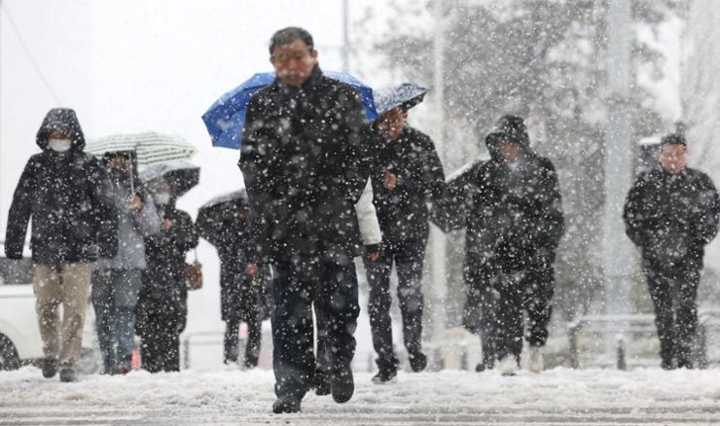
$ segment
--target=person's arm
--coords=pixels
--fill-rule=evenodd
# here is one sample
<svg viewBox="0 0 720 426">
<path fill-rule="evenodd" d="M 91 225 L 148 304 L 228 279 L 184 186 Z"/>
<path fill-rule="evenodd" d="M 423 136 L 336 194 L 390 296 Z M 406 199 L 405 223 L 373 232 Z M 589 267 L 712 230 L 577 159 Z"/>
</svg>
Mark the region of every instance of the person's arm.
<svg viewBox="0 0 720 426">
<path fill-rule="evenodd" d="M 269 147 L 263 146 L 266 137 L 263 117 L 264 111 L 258 96 L 253 96 L 248 104 L 246 112 L 246 118 L 243 133 L 243 142 L 238 166 L 242 172 L 251 212 L 248 237 L 254 249 L 250 252 L 251 262 L 258 264 L 261 260 L 263 231 L 264 209 L 270 208 L 271 200 L 271 183 L 269 173 L 269 162 L 268 155 L 274 155 L 268 151 Z"/>
<path fill-rule="evenodd" d="M 629 192 L 624 206 L 623 217 L 626 228 L 626 234 L 637 247 L 644 247 L 646 243 L 645 233 L 647 225 L 644 221 L 643 216 L 640 210 L 645 201 L 645 192 L 647 188 L 647 175 L 644 174 L 637 178 Z"/>
<path fill-rule="evenodd" d="M 198 245 L 198 236 L 194 225 L 190 216 L 185 212 L 181 211 L 177 211 L 177 217 L 176 219 L 179 223 L 174 228 L 174 239 L 180 251 L 185 252 L 189 251 Z"/>
<path fill-rule="evenodd" d="M 88 175 L 91 182 L 89 195 L 93 203 L 94 207 L 95 220 L 97 224 L 96 238 L 99 249 L 99 255 L 104 258 L 111 258 L 115 256 L 119 248 L 118 223 L 118 212 L 110 195 L 110 188 L 111 184 L 107 172 L 102 166 L 99 160 L 91 159 L 88 164 L 89 170 Z"/>
<path fill-rule="evenodd" d="M 718 224 L 720 220 L 720 199 L 717 191 L 711 179 L 703 173 L 699 177 L 698 187 L 699 193 L 697 211 L 692 217 L 693 241 L 701 247 L 706 245 L 714 239 L 718 231 Z"/>
<path fill-rule="evenodd" d="M 364 110 L 359 93 L 349 86 L 345 86 L 340 89 L 338 104 L 340 133 L 345 137 L 344 151 L 339 166 L 343 173 L 342 185 L 353 204 L 357 203 L 362 195 L 374 163 L 371 150 L 375 136 L 372 132 L 370 124 L 366 122 Z"/>
<path fill-rule="evenodd" d="M 542 198 L 540 203 L 541 209 L 540 217 L 541 217 L 540 241 L 541 245 L 557 247 L 564 232 L 564 214 L 562 204 L 562 199 L 559 181 L 554 165 L 549 160 L 545 160 L 544 169 L 544 177 L 541 181 L 542 188 L 539 188 L 539 194 Z"/>
<path fill-rule="evenodd" d="M 32 209 L 32 197 L 36 187 L 34 172 L 34 163 L 31 159 L 26 165 L 22 173 L 14 193 L 8 216 L 5 244 L 5 254 L 8 259 L 22 259 L 25 238 L 29 221 L 31 217 Z"/>
<path fill-rule="evenodd" d="M 161 227 L 161 221 L 156 208 L 150 197 L 146 196 L 141 208 L 133 214 L 136 227 L 145 238 L 160 231 Z"/>
</svg>

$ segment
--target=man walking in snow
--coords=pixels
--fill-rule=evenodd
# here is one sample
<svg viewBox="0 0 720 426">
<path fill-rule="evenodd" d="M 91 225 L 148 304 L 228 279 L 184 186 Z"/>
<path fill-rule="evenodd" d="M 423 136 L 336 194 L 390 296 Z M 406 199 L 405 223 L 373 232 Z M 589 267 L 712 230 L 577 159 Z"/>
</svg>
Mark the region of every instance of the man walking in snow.
<svg viewBox="0 0 720 426">
<path fill-rule="evenodd" d="M 274 270 L 273 296 L 275 307 L 271 320 L 273 332 L 273 366 L 276 379 L 274 413 L 300 412 L 300 402 L 313 383 L 316 361 L 313 352 L 313 305 L 324 315 L 327 334 L 326 353 L 329 360 L 329 378 L 331 393 L 337 403 L 347 402 L 353 396 L 354 386 L 351 364 L 356 345 L 354 333 L 359 312 L 357 279 L 353 258 L 361 254 L 362 246 L 354 204 L 359 200 L 369 174 L 362 170 L 362 145 L 366 138 L 366 125 L 359 94 L 350 86 L 325 77 L 319 67 L 312 37 L 305 29 L 289 27 L 275 33 L 270 42 L 270 59 L 277 76 L 273 83 L 257 92 L 248 104 L 239 166 L 243 174 L 249 198 L 251 214 L 251 232 L 261 257 L 252 263 L 271 263 Z"/>
<path fill-rule="evenodd" d="M 682 368 L 693 368 L 691 353 L 698 322 L 696 301 L 701 269 L 703 265 L 704 247 L 716 236 L 720 214 L 720 203 L 717 192 L 710 177 L 701 171 L 686 167 L 686 139 L 680 134 L 671 134 L 662 138 L 659 150 L 660 167 L 642 173 L 636 180 L 628 195 L 623 215 L 628 236 L 642 252 L 643 268 L 656 316 L 655 321 L 660 342 L 661 367 L 665 369 Z"/>
<path fill-rule="evenodd" d="M 485 140 L 491 159 L 476 164 L 450 182 L 443 202 L 445 230 L 467 226 L 464 274 L 467 287 L 467 300 L 462 321 L 465 327 L 482 335 L 483 362 L 476 367 L 477 372 L 495 366 L 495 361 L 499 361 L 498 369 L 504 374 L 511 375 L 519 368 L 523 344 L 524 325 L 523 310 L 528 314 L 529 328 L 525 336 L 531 348 L 530 371 L 538 372 L 543 369 L 542 348 L 546 343 L 552 310 L 551 301 L 554 291 L 554 263 L 556 249 L 564 231 L 564 217 L 557 175 L 553 163 L 532 150 L 527 130 L 522 118 L 510 115 L 502 117 Z M 481 312 L 480 319 L 476 318 L 476 312 Z"/>
<path fill-rule="evenodd" d="M 28 223 L 32 217 L 31 244 L 33 261 L 36 265 L 34 288 L 39 325 L 45 359 L 42 367 L 43 377 L 52 378 L 60 370 L 60 380 L 64 382 L 77 381 L 75 366 L 80 356 L 82 346 L 82 334 L 90 289 L 92 263 L 100 257 L 109 258 L 115 255 L 118 249 L 117 228 L 117 215 L 111 201 L 104 196 L 103 190 L 108 184 L 107 177 L 98 161 L 84 152 L 85 139 L 76 115 L 72 109 L 50 109 L 37 133 L 36 142 L 43 151 L 30 158 L 19 180 L 9 212 L 5 248 L 8 259 L 21 259 Z M 62 322 L 59 314 L 60 303 L 63 307 Z"/>
<path fill-rule="evenodd" d="M 383 243 L 378 260 L 364 259 L 370 288 L 368 308 L 374 349 L 377 354 L 378 373 L 372 379 L 375 384 L 387 383 L 396 376 L 398 363 L 393 344 L 390 310 L 392 299 L 390 291 L 390 277 L 394 263 L 398 277 L 398 299 L 401 312 L 403 338 L 411 368 L 415 373 L 424 370 L 428 361 L 422 350 L 422 338 L 424 302 L 422 291 L 422 272 L 429 230 L 427 202 L 441 197 L 445 185 L 443 168 L 432 141 L 428 136 L 406 124 L 408 110 L 420 102 L 427 90 L 408 83 L 375 93 L 379 116 L 375 124 L 377 135 L 375 158 L 372 177 L 374 202 L 382 234 Z"/>
</svg>

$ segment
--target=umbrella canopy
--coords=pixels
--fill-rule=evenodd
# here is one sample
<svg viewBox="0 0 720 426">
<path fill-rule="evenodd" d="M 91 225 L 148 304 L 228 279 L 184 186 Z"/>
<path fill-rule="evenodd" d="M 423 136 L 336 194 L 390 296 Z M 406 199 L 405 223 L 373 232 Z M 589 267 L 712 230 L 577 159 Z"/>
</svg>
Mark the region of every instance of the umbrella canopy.
<svg viewBox="0 0 720 426">
<path fill-rule="evenodd" d="M 241 189 L 233 192 L 216 197 L 207 202 L 199 209 L 196 224 L 196 228 L 200 236 L 207 239 L 221 229 L 223 225 L 223 220 L 230 215 L 233 210 L 235 210 L 238 202 L 243 203 L 247 205 L 247 193 L 245 189 Z"/>
<path fill-rule="evenodd" d="M 203 114 L 202 118 L 211 137 L 213 146 L 238 149 L 242 146 L 242 134 L 246 113 L 246 108 L 251 96 L 261 88 L 270 84 L 275 80 L 275 73 L 271 72 L 258 73 L 231 91 L 222 96 Z M 360 94 L 366 117 L 370 121 L 374 121 L 377 117 L 373 93 L 371 88 L 356 78 L 348 74 L 331 71 L 327 71 L 323 73 L 328 77 L 348 84 L 356 88 Z"/>
<path fill-rule="evenodd" d="M 177 160 L 189 160 L 198 150 L 188 141 L 180 137 L 153 132 L 135 134 L 118 134 L 99 139 L 89 141 L 86 146 L 85 151 L 96 156 L 101 156 L 107 152 L 128 151 L 135 151 L 138 166 L 147 166 Z"/>
<path fill-rule="evenodd" d="M 210 200 L 201 206 L 200 209 L 207 209 L 223 204 L 230 203 L 230 202 L 234 203 L 238 201 L 243 201 L 247 204 L 248 197 L 247 193 L 245 189 L 242 189 L 218 196 Z"/>
<path fill-rule="evenodd" d="M 382 115 L 391 110 L 398 107 L 408 110 L 421 102 L 429 89 L 410 83 L 404 83 L 400 85 L 382 89 L 375 90 L 375 101 L 378 115 Z"/>
<path fill-rule="evenodd" d="M 146 167 L 140 172 L 140 179 L 147 184 L 152 184 L 153 181 L 162 180 L 166 182 L 170 187 L 173 196 L 177 198 L 185 194 L 199 183 L 200 173 L 200 168 L 186 161 L 175 161 L 171 162 L 159 164 Z"/>
</svg>

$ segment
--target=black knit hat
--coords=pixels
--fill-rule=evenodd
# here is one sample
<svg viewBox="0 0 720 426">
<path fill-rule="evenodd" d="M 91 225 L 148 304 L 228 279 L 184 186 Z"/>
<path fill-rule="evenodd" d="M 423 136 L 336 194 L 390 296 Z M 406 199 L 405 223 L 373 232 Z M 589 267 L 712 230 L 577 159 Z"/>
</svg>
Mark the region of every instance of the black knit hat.
<svg viewBox="0 0 720 426">
<path fill-rule="evenodd" d="M 687 142 L 685 136 L 681 134 L 676 133 L 672 133 L 665 136 L 661 138 L 660 146 L 669 145 L 682 145 L 687 147 Z"/>
</svg>

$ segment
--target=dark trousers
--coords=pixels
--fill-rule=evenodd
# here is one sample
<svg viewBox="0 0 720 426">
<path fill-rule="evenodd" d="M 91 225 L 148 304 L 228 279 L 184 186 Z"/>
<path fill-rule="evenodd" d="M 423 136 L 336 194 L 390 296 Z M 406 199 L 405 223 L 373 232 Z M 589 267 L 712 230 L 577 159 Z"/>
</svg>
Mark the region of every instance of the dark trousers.
<svg viewBox="0 0 720 426">
<path fill-rule="evenodd" d="M 697 294 L 700 278 L 700 265 L 695 262 L 687 262 L 671 267 L 661 267 L 646 260 L 642 264 L 647 281 L 649 292 L 655 309 L 655 322 L 660 343 L 660 354 L 664 365 L 670 366 L 674 357 L 680 367 L 692 367 L 692 349 L 698 325 L 697 308 Z"/>
<path fill-rule="evenodd" d="M 248 338 L 245 350 L 244 364 L 248 367 L 253 367 L 257 366 L 261 342 L 261 322 L 258 314 L 251 318 L 247 318 L 246 322 L 248 331 Z M 224 338 L 224 362 L 236 362 L 239 354 L 239 328 L 242 321 L 238 318 L 234 318 L 226 321 L 226 328 Z"/>
<path fill-rule="evenodd" d="M 174 306 L 164 306 L 163 302 L 148 302 L 145 321 L 142 330 L 140 350 L 142 368 L 152 373 L 163 371 L 168 372 L 175 372 L 180 371 L 180 338 L 181 322 L 180 314 Z"/>
<path fill-rule="evenodd" d="M 523 344 L 523 336 L 531 346 L 545 346 L 549 333 L 548 328 L 552 313 L 551 299 L 554 293 L 554 270 L 551 256 L 538 256 L 528 260 L 524 269 L 516 270 L 503 269 L 500 265 L 484 265 L 476 274 L 472 274 L 474 282 L 468 283 L 474 287 L 469 290 L 469 298 L 474 293 L 481 306 L 482 317 L 479 328 L 482 334 L 483 361 L 491 369 L 494 358 L 499 360 L 509 355 L 513 356 L 519 361 Z M 525 332 L 524 312 L 527 312 L 528 324 Z"/>
<path fill-rule="evenodd" d="M 330 374 L 341 367 L 350 365 L 355 353 L 356 342 L 354 337 L 359 311 L 357 278 L 354 263 L 339 265 L 335 263 L 308 260 L 294 264 L 287 263 L 275 265 L 275 277 L 273 281 L 273 296 L 275 307 L 271 317 L 273 341 L 273 364 L 276 381 L 275 392 L 278 397 L 289 396 L 301 399 L 313 383 L 316 361 L 313 351 L 314 340 L 313 319 L 313 307 L 324 319 L 326 334 L 324 355 L 328 359 Z"/>
<path fill-rule="evenodd" d="M 392 299 L 390 292 L 390 277 L 394 262 L 398 277 L 398 298 L 403 327 L 403 342 L 409 354 L 416 354 L 422 351 L 422 319 L 424 308 L 424 299 L 421 288 L 424 257 L 427 241 L 427 234 L 417 239 L 394 243 L 386 242 L 381 250 L 379 259 L 372 262 L 364 256 L 370 290 L 368 308 L 374 349 L 378 356 L 376 361 L 379 368 L 396 368 L 398 362 L 393 348 L 392 325 L 390 314 Z"/>
</svg>

